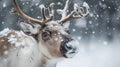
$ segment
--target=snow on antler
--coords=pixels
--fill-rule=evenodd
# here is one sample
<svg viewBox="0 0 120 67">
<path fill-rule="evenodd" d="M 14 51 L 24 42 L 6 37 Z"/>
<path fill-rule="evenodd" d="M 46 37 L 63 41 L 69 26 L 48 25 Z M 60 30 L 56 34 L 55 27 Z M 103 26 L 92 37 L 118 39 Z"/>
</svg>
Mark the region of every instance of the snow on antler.
<svg viewBox="0 0 120 67">
<path fill-rule="evenodd" d="M 46 16 L 45 9 L 46 9 L 44 5 L 43 4 L 39 6 L 41 9 L 41 14 L 43 18 L 42 23 L 43 24 L 47 23 L 48 22 L 53 20 L 54 14 L 54 10 L 53 9 L 54 3 L 51 3 L 48 8 L 50 18 L 47 18 Z"/>
<path fill-rule="evenodd" d="M 67 0 L 65 4 L 65 7 L 63 9 L 59 9 L 57 10 L 58 14 L 61 14 L 62 16 L 60 21 L 62 21 L 65 17 L 66 19 L 68 11 L 71 1 L 72 0 Z M 64 28 L 68 28 L 70 24 L 68 20 L 68 23 L 64 24 Z"/>
<path fill-rule="evenodd" d="M 48 8 L 49 14 L 49 16 L 54 18 L 54 9 L 53 8 L 55 4 L 53 3 L 51 3 Z"/>
<path fill-rule="evenodd" d="M 85 17 L 89 15 L 89 6 L 85 1 L 82 6 L 81 8 L 80 5 L 75 3 L 74 6 L 74 10 L 69 13 L 71 14 L 68 14 L 69 9 L 68 11 L 68 9 L 71 2 L 71 0 L 67 0 L 65 5 L 64 9 L 58 9 L 57 12 L 62 15 L 60 22 L 62 25 L 63 23 L 66 29 L 67 28 L 68 28 L 70 24 L 65 22 L 69 22 L 71 20 Z M 84 10 L 84 8 L 85 8 L 85 9 Z M 64 23 L 65 23 L 66 24 L 64 24 Z"/>
<path fill-rule="evenodd" d="M 62 16 L 61 20 L 65 18 L 66 18 L 69 6 L 71 2 L 71 0 L 67 0 L 64 8 L 62 11 Z"/>
<path fill-rule="evenodd" d="M 61 23 L 66 23 L 66 22 L 71 20 L 85 17 L 89 15 L 89 7 L 87 3 L 85 2 L 84 2 L 82 7 L 80 7 L 79 4 L 74 4 L 74 9 L 71 13 L 66 16 L 68 17 L 63 18 L 61 21 Z M 85 9 L 83 8 L 84 6 L 85 8 L 86 12 L 85 10 L 85 14 L 84 11 L 83 9 Z"/>
<path fill-rule="evenodd" d="M 79 18 L 80 17 L 85 17 L 89 15 L 89 7 L 87 3 L 85 1 L 83 4 L 83 7 L 81 7 L 80 8 L 79 4 L 74 4 L 74 12 L 78 14 L 78 16 L 75 16 Z M 83 13 L 84 10 L 83 9 L 84 6 L 86 11 L 86 13 Z"/>
</svg>

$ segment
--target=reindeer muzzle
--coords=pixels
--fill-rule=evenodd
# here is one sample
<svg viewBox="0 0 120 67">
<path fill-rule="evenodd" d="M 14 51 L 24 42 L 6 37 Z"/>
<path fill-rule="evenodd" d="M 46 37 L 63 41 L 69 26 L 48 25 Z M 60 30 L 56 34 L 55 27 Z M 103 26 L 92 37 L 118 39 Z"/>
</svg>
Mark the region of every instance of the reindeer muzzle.
<svg viewBox="0 0 120 67">
<path fill-rule="evenodd" d="M 78 43 L 76 41 L 72 40 L 73 41 L 64 41 L 62 42 L 60 50 L 62 54 L 65 58 L 71 58 L 77 54 L 78 52 Z"/>
</svg>

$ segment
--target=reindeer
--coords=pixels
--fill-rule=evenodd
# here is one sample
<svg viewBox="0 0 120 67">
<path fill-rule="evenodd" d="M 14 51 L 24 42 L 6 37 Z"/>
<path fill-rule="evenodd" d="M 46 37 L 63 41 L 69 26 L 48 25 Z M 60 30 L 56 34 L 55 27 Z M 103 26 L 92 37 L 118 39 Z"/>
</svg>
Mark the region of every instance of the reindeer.
<svg viewBox="0 0 120 67">
<path fill-rule="evenodd" d="M 0 32 L 0 66 L 3 67 L 56 67 L 57 62 L 63 59 L 64 58 L 71 58 L 76 54 L 78 50 L 78 46 L 74 44 L 74 40 L 73 39 L 70 35 L 68 31 L 69 27 L 69 21 L 74 19 L 83 18 L 89 15 L 89 6 L 85 3 L 84 2 L 83 7 L 85 7 L 85 13 L 83 12 L 83 8 L 78 5 L 79 4 L 74 4 L 74 9 L 69 15 L 68 13 L 68 9 L 71 2 L 71 0 L 67 0 L 64 8 L 57 11 L 62 15 L 61 20 L 55 21 L 54 18 L 54 14 L 53 3 L 49 5 L 48 9 L 50 18 L 46 17 L 45 12 L 45 8 L 43 5 L 41 8 L 42 20 L 39 20 L 31 17 L 27 15 L 21 10 L 16 1 L 17 0 L 13 0 L 13 3 L 15 7 L 15 11 L 13 12 L 17 12 L 22 18 L 26 19 L 32 23 L 20 22 L 20 25 L 23 31 L 19 31 L 11 30 L 7 28 Z"/>
</svg>

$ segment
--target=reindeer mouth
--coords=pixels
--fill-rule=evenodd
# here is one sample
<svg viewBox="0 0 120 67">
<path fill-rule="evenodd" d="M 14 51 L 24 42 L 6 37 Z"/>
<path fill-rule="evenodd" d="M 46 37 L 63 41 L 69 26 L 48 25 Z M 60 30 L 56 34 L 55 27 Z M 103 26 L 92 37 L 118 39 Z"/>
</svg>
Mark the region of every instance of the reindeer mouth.
<svg viewBox="0 0 120 67">
<path fill-rule="evenodd" d="M 60 50 L 62 55 L 66 58 L 73 58 L 71 57 L 75 56 L 75 53 L 76 55 L 78 51 L 78 47 L 75 45 L 73 40 L 71 41 L 66 42 L 68 41 L 64 41 L 62 42 Z"/>
</svg>

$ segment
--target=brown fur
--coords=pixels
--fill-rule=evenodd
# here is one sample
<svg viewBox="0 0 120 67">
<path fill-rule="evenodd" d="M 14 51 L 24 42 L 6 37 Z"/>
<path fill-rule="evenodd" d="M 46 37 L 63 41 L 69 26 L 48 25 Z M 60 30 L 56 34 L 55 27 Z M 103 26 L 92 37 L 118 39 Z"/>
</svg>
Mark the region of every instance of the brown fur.
<svg viewBox="0 0 120 67">
<path fill-rule="evenodd" d="M 12 48 L 15 46 L 11 44 L 8 42 L 8 37 L 12 35 L 15 35 L 15 37 L 18 37 L 16 33 L 14 32 L 10 32 L 8 35 L 1 38 L 0 39 L 0 56 L 3 56 L 5 51 L 7 51 Z"/>
<path fill-rule="evenodd" d="M 7 41 L 9 40 L 8 37 L 11 37 L 9 36 L 14 35 L 14 38 L 18 39 L 17 40 L 18 42 L 21 37 L 20 38 L 16 32 L 12 32 L 12 31 L 8 33 L 7 36 L 1 37 L 0 40 L 0 57 L 3 56 L 4 56 L 4 52 L 7 51 L 9 52 L 10 48 L 11 49 L 17 48 L 15 46 L 15 44 L 11 44 L 11 43 Z M 23 46 L 22 45 L 22 47 L 23 47 Z"/>
</svg>

